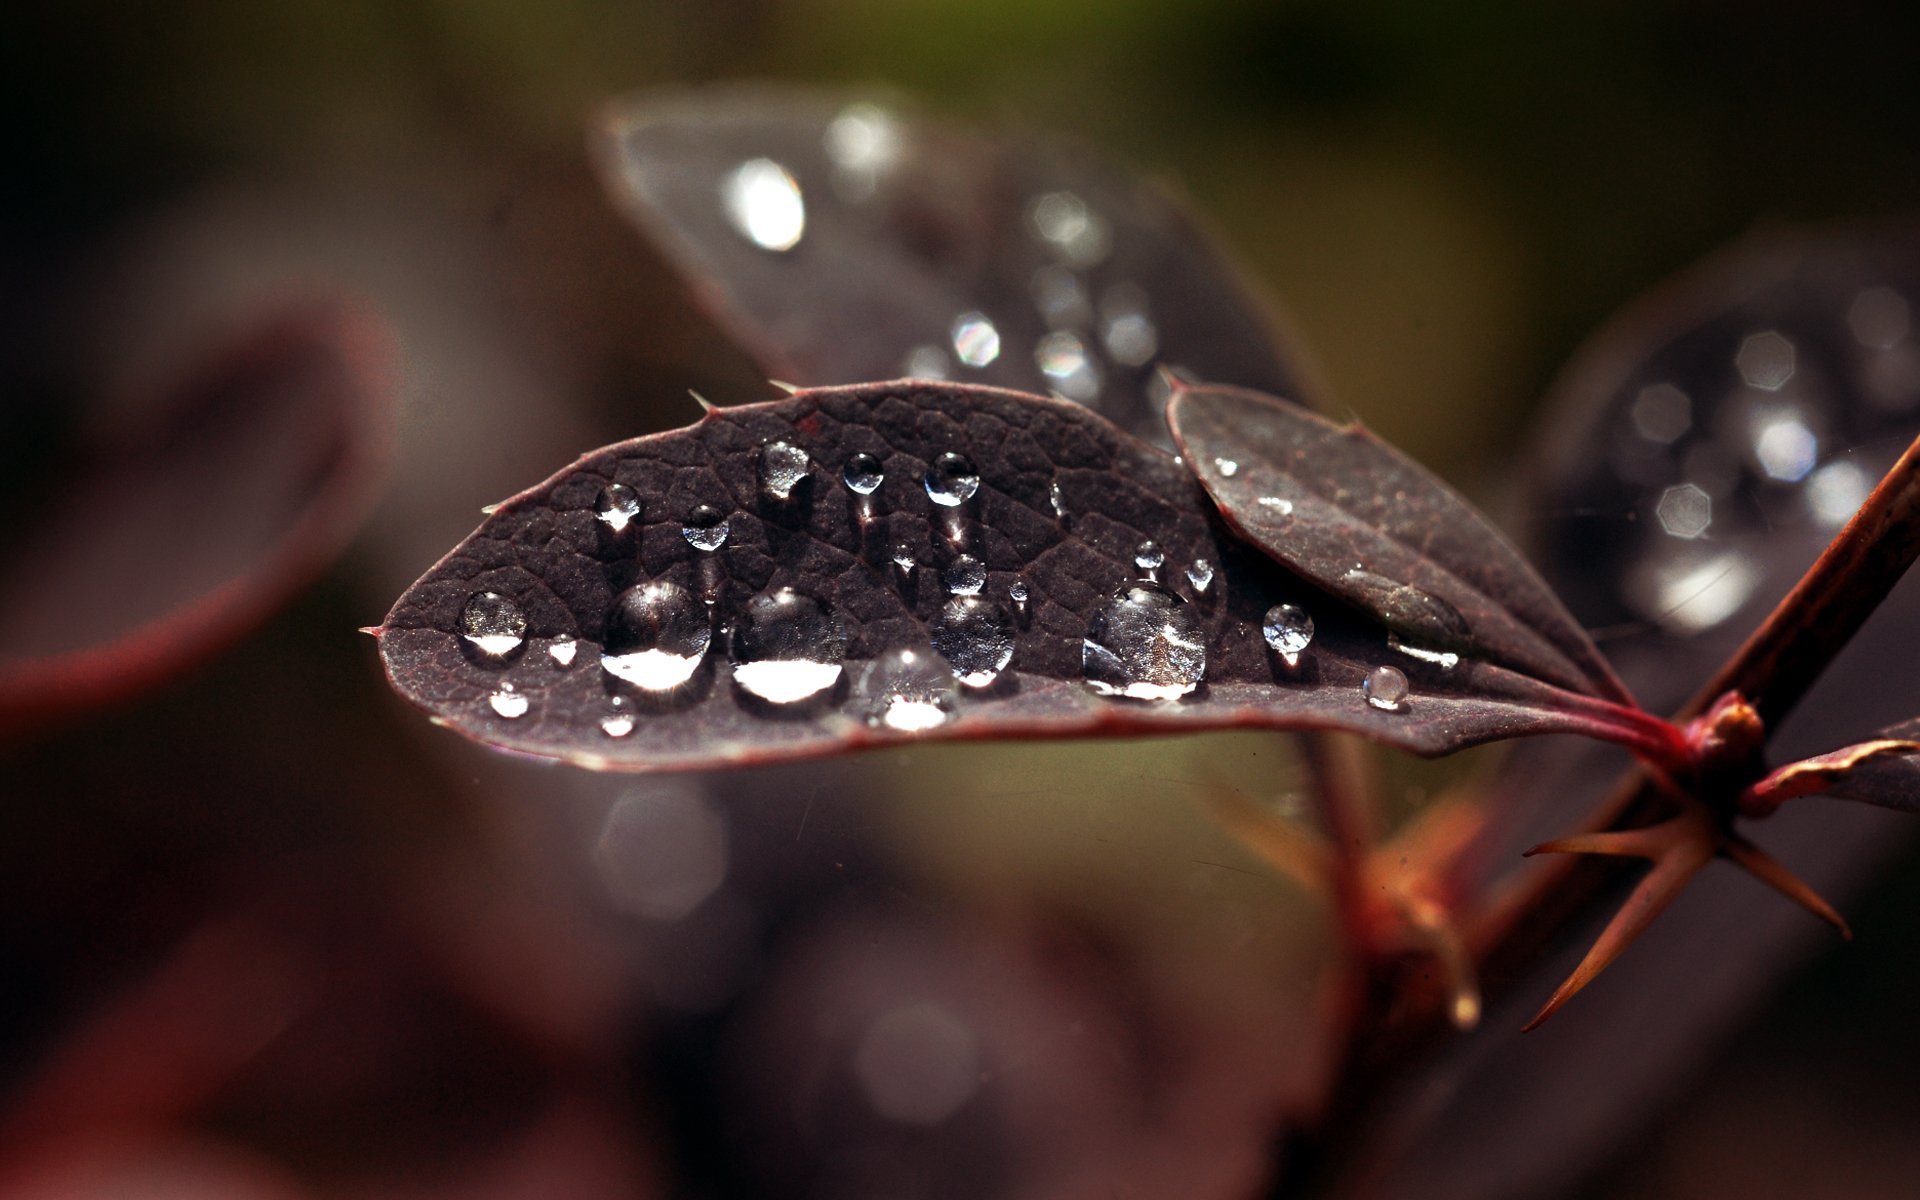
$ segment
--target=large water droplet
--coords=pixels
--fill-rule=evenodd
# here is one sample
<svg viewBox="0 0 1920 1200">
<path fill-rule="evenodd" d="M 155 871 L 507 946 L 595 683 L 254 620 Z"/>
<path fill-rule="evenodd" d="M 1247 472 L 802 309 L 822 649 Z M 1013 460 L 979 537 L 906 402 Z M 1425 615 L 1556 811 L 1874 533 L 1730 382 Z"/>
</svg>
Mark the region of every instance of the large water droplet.
<svg viewBox="0 0 1920 1200">
<path fill-rule="evenodd" d="M 957 595 L 974 595 L 979 593 L 985 585 L 987 574 L 984 564 L 979 560 L 969 555 L 961 555 L 950 562 L 943 575 L 943 582 L 950 593 Z"/>
<path fill-rule="evenodd" d="M 730 521 L 722 511 L 712 506 L 703 504 L 691 509 L 681 530 L 687 541 L 694 549 L 704 552 L 715 552 L 725 545 L 730 534 Z"/>
<path fill-rule="evenodd" d="M 846 486 L 859 495 L 871 495 L 881 487 L 885 477 L 881 462 L 874 454 L 859 452 L 848 458 L 843 473 L 843 479 Z"/>
<path fill-rule="evenodd" d="M 639 516 L 641 508 L 639 497 L 630 487 L 619 483 L 611 483 L 599 491 L 595 503 L 596 518 L 613 534 L 623 533 Z"/>
<path fill-rule="evenodd" d="M 781 502 L 790 501 L 796 488 L 809 478 L 811 459 L 806 451 L 783 440 L 769 443 L 761 448 L 758 465 L 760 485 L 763 493 L 771 499 Z"/>
<path fill-rule="evenodd" d="M 754 158 L 741 163 L 724 178 L 721 187 L 721 200 L 726 215 L 738 233 L 754 244 L 766 250 L 781 252 L 791 250 L 802 238 L 806 223 L 805 204 L 799 185 L 785 167 L 768 158 Z"/>
<path fill-rule="evenodd" d="M 527 618 L 517 603 L 498 592 L 486 591 L 472 594 L 465 605 L 459 619 L 461 635 L 470 646 L 488 659 L 503 660 L 524 647 L 528 626 Z"/>
<path fill-rule="evenodd" d="M 734 624 L 729 642 L 734 681 L 746 692 L 774 704 L 794 703 L 819 694 L 834 685 L 841 676 L 849 638 L 841 620 L 825 603 L 787 587 L 759 593 L 749 600 Z"/>
<path fill-rule="evenodd" d="M 1264 617 L 1262 631 L 1265 642 L 1291 666 L 1297 665 L 1299 655 L 1307 649 L 1313 639 L 1315 628 L 1312 616 L 1302 608 L 1291 604 L 1279 604 L 1269 608 Z"/>
<path fill-rule="evenodd" d="M 927 494 L 936 504 L 956 508 L 976 495 L 980 486 L 980 476 L 970 460 L 961 454 L 949 452 L 940 455 L 928 466 L 923 482 Z"/>
<path fill-rule="evenodd" d="M 1083 642 L 1083 666 L 1088 684 L 1097 693 L 1146 700 L 1168 700 L 1187 695 L 1198 686 L 1205 674 L 1206 648 L 1200 623 L 1177 594 L 1154 583 L 1137 581 L 1124 588 L 1093 615 Z"/>
<path fill-rule="evenodd" d="M 950 338 L 956 358 L 967 367 L 981 368 L 991 364 L 999 355 L 1001 347 L 1000 336 L 992 321 L 979 311 L 969 311 L 956 318 L 951 327 Z"/>
<path fill-rule="evenodd" d="M 510 682 L 502 682 L 499 688 L 489 696 L 489 704 L 498 715 L 507 719 L 517 719 L 525 715 L 530 706 L 529 698 L 518 692 Z"/>
<path fill-rule="evenodd" d="M 575 659 L 577 652 L 577 644 L 573 638 L 562 638 L 554 640 L 548 647 L 548 654 L 552 661 L 558 666 L 564 669 L 571 666 Z"/>
<path fill-rule="evenodd" d="M 645 691 L 666 691 L 685 683 L 698 667 L 711 642 L 711 624 L 705 608 L 689 591 L 672 582 L 657 580 L 630 587 L 616 598 L 607 628 L 601 664 L 606 673 Z"/>
<path fill-rule="evenodd" d="M 904 732 L 919 732 L 938 727 L 952 719 L 958 708 L 959 697 L 952 672 L 928 650 L 897 647 L 883 653 L 866 666 L 858 686 L 861 710 L 869 724 Z"/>
<path fill-rule="evenodd" d="M 1397 668 L 1383 665 L 1373 669 L 1363 682 L 1362 689 L 1367 703 L 1375 708 L 1387 711 L 1399 711 L 1409 694 L 1408 680 L 1404 673 Z"/>
<path fill-rule="evenodd" d="M 948 600 L 929 627 L 933 645 L 949 663 L 956 678 L 966 687 L 979 688 L 991 685 L 1009 663 L 1015 651 L 1015 627 L 1011 615 L 997 602 L 975 595 L 961 595 Z"/>
</svg>

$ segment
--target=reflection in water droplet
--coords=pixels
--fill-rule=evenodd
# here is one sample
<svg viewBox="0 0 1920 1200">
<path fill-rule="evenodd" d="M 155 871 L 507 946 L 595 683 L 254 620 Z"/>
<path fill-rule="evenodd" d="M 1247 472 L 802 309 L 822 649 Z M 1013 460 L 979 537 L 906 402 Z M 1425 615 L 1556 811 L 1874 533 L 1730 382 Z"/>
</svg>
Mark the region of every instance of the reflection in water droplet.
<svg viewBox="0 0 1920 1200">
<path fill-rule="evenodd" d="M 896 166 L 901 157 L 903 140 L 899 125 L 888 111 L 870 102 L 857 102 L 844 108 L 829 124 L 823 136 L 823 148 L 834 169 L 833 178 L 835 190 L 848 201 L 856 203 L 870 198 L 876 190 L 880 178 Z"/>
<path fill-rule="evenodd" d="M 1712 523 L 1712 499 L 1706 492 L 1691 482 L 1666 489 L 1656 507 L 1656 516 L 1665 532 L 1672 537 L 1691 540 L 1701 537 Z"/>
<path fill-rule="evenodd" d="M 1013 605 L 1016 616 L 1024 618 L 1028 612 L 1029 594 L 1029 589 L 1024 579 L 1016 578 L 1009 584 L 1008 591 L 1009 598 Z"/>
<path fill-rule="evenodd" d="M 1449 651 L 1437 651 L 1405 643 L 1397 634 L 1389 633 L 1388 638 L 1389 647 L 1405 655 L 1437 666 L 1445 670 L 1451 670 L 1459 664 L 1459 654 Z"/>
<path fill-rule="evenodd" d="M 881 462 L 875 455 L 859 451 L 847 460 L 843 473 L 844 484 L 854 492 L 861 495 L 870 495 L 879 489 L 885 478 Z"/>
<path fill-rule="evenodd" d="M 928 650 L 899 647 L 888 650 L 869 663 L 861 675 L 858 688 L 861 710 L 869 724 L 906 732 L 919 732 L 937 727 L 952 719 L 958 708 L 959 696 L 952 672 Z"/>
<path fill-rule="evenodd" d="M 979 311 L 969 311 L 956 318 L 951 327 L 950 338 L 956 356 L 962 364 L 980 369 L 990 364 L 998 357 L 1001 347 L 999 334 L 993 323 Z"/>
<path fill-rule="evenodd" d="M 1866 471 L 1852 461 L 1841 459 L 1826 464 L 1813 473 L 1807 481 L 1804 496 L 1806 504 L 1816 520 L 1825 526 L 1837 529 L 1852 517 L 1870 493 L 1873 481 Z"/>
<path fill-rule="evenodd" d="M 1263 619 L 1262 632 L 1264 640 L 1291 667 L 1296 666 L 1300 655 L 1307 649 L 1313 639 L 1315 628 L 1312 616 L 1302 608 L 1292 604 L 1279 604 L 1268 609 Z"/>
<path fill-rule="evenodd" d="M 530 704 L 528 697 L 518 692 L 510 682 L 502 682 L 499 688 L 489 696 L 489 704 L 500 717 L 508 719 L 516 719 L 524 715 L 528 711 Z"/>
<path fill-rule="evenodd" d="M 978 559 L 968 555 L 961 555 L 952 561 L 945 570 L 943 580 L 948 591 L 956 595 L 973 595 L 979 593 L 985 585 L 987 574 L 984 564 Z"/>
<path fill-rule="evenodd" d="M 729 642 L 734 681 L 746 692 L 774 704 L 794 703 L 816 695 L 833 686 L 841 676 L 849 638 L 840 618 L 823 602 L 785 587 L 754 595 L 734 624 Z"/>
<path fill-rule="evenodd" d="M 1041 194 L 1029 205 L 1028 218 L 1032 230 L 1041 243 L 1068 262 L 1082 268 L 1096 264 L 1106 257 L 1110 248 L 1110 234 L 1106 221 L 1087 207 L 1080 197 L 1068 190 Z"/>
<path fill-rule="evenodd" d="M 1631 408 L 1630 417 L 1638 433 L 1647 440 L 1662 444 L 1671 444 L 1689 431 L 1692 423 L 1692 409 L 1690 397 L 1673 383 L 1661 383 L 1642 388 Z"/>
<path fill-rule="evenodd" d="M 1769 410 L 1758 415 L 1754 446 L 1755 458 L 1769 477 L 1784 482 L 1798 482 L 1812 470 L 1818 458 L 1818 439 L 1801 418 L 1797 409 Z"/>
<path fill-rule="evenodd" d="M 1735 364 L 1745 382 L 1753 388 L 1776 392 L 1791 379 L 1795 371 L 1795 348 L 1792 342 L 1778 332 L 1768 331 L 1747 336 L 1736 353 Z"/>
<path fill-rule="evenodd" d="M 895 569 L 903 578 L 910 577 L 918 564 L 912 547 L 904 542 L 894 544 L 890 554 L 890 559 Z"/>
<path fill-rule="evenodd" d="M 1373 669 L 1363 682 L 1362 689 L 1368 704 L 1375 708 L 1387 711 L 1399 711 L 1409 694 L 1408 680 L 1404 673 L 1397 668 L 1382 665 Z"/>
<path fill-rule="evenodd" d="M 1156 571 L 1164 564 L 1165 556 L 1158 544 L 1150 539 L 1140 543 L 1136 549 L 1134 559 L 1137 568 L 1143 571 Z"/>
<path fill-rule="evenodd" d="M 943 380 L 950 379 L 952 372 L 952 364 L 947 352 L 940 346 L 925 344 L 912 349 L 903 361 L 901 373 L 904 378 Z"/>
<path fill-rule="evenodd" d="M 1217 470 L 1225 477 L 1233 477 L 1238 473 L 1239 465 L 1237 461 L 1222 457 L 1215 457 L 1214 463 Z"/>
<path fill-rule="evenodd" d="M 1196 594 L 1203 595 L 1209 591 L 1214 579 L 1214 569 L 1210 561 L 1204 558 L 1197 558 L 1188 568 L 1186 574 L 1189 582 Z"/>
<path fill-rule="evenodd" d="M 710 619 L 704 606 L 685 589 L 669 581 L 657 580 L 630 587 L 615 598 L 606 633 L 600 666 L 610 675 L 643 690 L 658 692 L 678 687 L 693 675 L 709 647 L 712 637 Z"/>
<path fill-rule="evenodd" d="M 691 788 L 666 786 L 632 790 L 610 809 L 594 849 L 594 864 L 600 882 L 612 905 L 627 915 L 660 922 L 676 922 L 688 916 L 720 888 L 729 869 L 729 838 L 726 822 L 711 802 Z"/>
<path fill-rule="evenodd" d="M 515 601 L 497 592 L 487 591 L 472 594 L 463 608 L 459 621 L 461 635 L 470 646 L 489 659 L 503 659 L 522 649 L 528 627 L 527 617 Z"/>
<path fill-rule="evenodd" d="M 628 736 L 635 730 L 636 722 L 627 700 L 620 696 L 613 696 L 611 703 L 613 711 L 603 718 L 599 724 L 604 735 L 613 738 L 623 738 Z"/>
<path fill-rule="evenodd" d="M 1200 623 L 1177 594 L 1156 584 L 1137 580 L 1120 591 L 1091 618 L 1083 644 L 1083 668 L 1089 686 L 1098 693 L 1147 700 L 1171 700 L 1191 693 L 1204 677 L 1207 652 Z"/>
<path fill-rule="evenodd" d="M 554 640 L 548 647 L 548 653 L 553 662 L 561 668 L 570 667 L 575 660 L 577 649 L 577 644 L 571 637 Z"/>
<path fill-rule="evenodd" d="M 1101 299 L 1102 340 L 1109 354 L 1116 362 L 1133 367 L 1145 366 L 1158 351 L 1157 329 L 1148 315 L 1148 300 L 1144 289 L 1130 283 L 1121 283 L 1108 288 Z"/>
<path fill-rule="evenodd" d="M 691 510 L 682 529 L 683 535 L 694 549 L 704 552 L 714 552 L 726 544 L 730 533 L 730 523 L 725 514 L 713 506 L 700 505 Z"/>
<path fill-rule="evenodd" d="M 976 595 L 961 595 L 948 600 L 929 627 L 933 646 L 947 660 L 960 683 L 971 688 L 981 688 L 992 684 L 1009 663 L 1015 651 L 1015 628 L 1011 615 L 998 603 Z"/>
<path fill-rule="evenodd" d="M 940 1125 L 961 1109 L 980 1087 L 982 1075 L 978 1040 L 972 1029 L 942 1005 L 920 1001 L 881 1014 L 865 1032 L 853 1058 L 854 1075 L 875 1115 L 901 1125 L 928 1127 Z"/>
<path fill-rule="evenodd" d="M 1053 388 L 1069 398 L 1084 403 L 1092 400 L 1098 395 L 1100 382 L 1097 370 L 1079 337 L 1068 331 L 1053 331 L 1042 337 L 1036 345 L 1034 360 Z"/>
<path fill-rule="evenodd" d="M 612 533 L 621 534 L 639 516 L 641 507 L 639 498 L 635 492 L 624 484 L 613 483 L 601 489 L 596 498 L 595 511 L 597 519 Z"/>
<path fill-rule="evenodd" d="M 1093 314 L 1090 301 L 1078 276 L 1067 267 L 1055 264 L 1038 268 L 1032 277 L 1031 288 L 1036 308 L 1050 329 L 1084 328 L 1091 323 Z"/>
<path fill-rule="evenodd" d="M 1891 348 L 1905 339 L 1909 332 L 1910 312 L 1907 300 L 1891 288 L 1880 286 L 1864 290 L 1857 295 L 1849 308 L 1848 323 L 1855 338 L 1862 346 L 1881 349 Z"/>
<path fill-rule="evenodd" d="M 809 478 L 811 459 L 806 451 L 782 439 L 767 444 L 760 449 L 758 465 L 759 479 L 762 493 L 772 500 L 784 502 L 792 498 L 795 490 Z"/>
<path fill-rule="evenodd" d="M 981 479 L 971 461 L 961 454 L 949 452 L 940 455 L 929 465 L 923 481 L 927 496 L 937 504 L 948 507 L 957 507 L 973 497 L 979 490 Z"/>
<path fill-rule="evenodd" d="M 770 251 L 789 251 L 800 242 L 804 232 L 806 218 L 804 201 L 798 184 L 787 169 L 771 159 L 755 158 L 742 163 L 726 176 L 722 184 L 721 197 L 725 213 L 737 232 L 755 245 Z"/>
<path fill-rule="evenodd" d="M 1060 484 L 1057 480 L 1050 483 L 1049 496 L 1051 507 L 1057 520 L 1064 524 L 1068 519 L 1069 515 Z"/>
</svg>

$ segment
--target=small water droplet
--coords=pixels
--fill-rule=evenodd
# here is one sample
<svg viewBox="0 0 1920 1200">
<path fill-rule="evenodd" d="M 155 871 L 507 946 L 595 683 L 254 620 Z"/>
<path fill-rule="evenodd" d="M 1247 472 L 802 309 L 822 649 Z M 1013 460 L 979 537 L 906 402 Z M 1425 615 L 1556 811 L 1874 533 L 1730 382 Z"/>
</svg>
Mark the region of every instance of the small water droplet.
<svg viewBox="0 0 1920 1200">
<path fill-rule="evenodd" d="M 683 534 L 687 541 L 694 549 L 704 552 L 718 551 L 727 542 L 730 532 L 730 521 L 724 513 L 711 505 L 698 505 L 690 511 L 682 529 Z"/>
<path fill-rule="evenodd" d="M 1373 669 L 1363 682 L 1362 689 L 1367 703 L 1375 708 L 1387 711 L 1399 711 L 1409 694 L 1408 680 L 1404 673 L 1397 668 L 1383 665 Z"/>
<path fill-rule="evenodd" d="M 472 594 L 463 608 L 459 622 L 462 637 L 470 646 L 488 659 L 502 660 L 517 652 L 524 646 L 529 621 L 517 603 L 498 592 L 486 591 Z"/>
<path fill-rule="evenodd" d="M 600 665 L 607 673 L 640 689 L 655 692 L 670 690 L 686 682 L 697 669 L 712 640 L 711 621 L 704 606 L 685 589 L 669 581 L 657 580 L 630 587 L 615 599 L 608 626 Z"/>
<path fill-rule="evenodd" d="M 1203 595 L 1209 591 L 1214 581 L 1215 571 L 1209 560 L 1204 558 L 1197 558 L 1188 568 L 1186 574 L 1190 585 L 1196 593 Z"/>
<path fill-rule="evenodd" d="M 1024 579 L 1016 578 L 1009 584 L 1008 595 L 1017 617 L 1024 619 L 1028 613 L 1029 595 L 1029 589 Z"/>
<path fill-rule="evenodd" d="M 985 566 L 980 560 L 969 555 L 961 555 L 950 562 L 943 575 L 943 581 L 948 591 L 955 595 L 974 595 L 979 593 L 985 585 L 987 574 Z"/>
<path fill-rule="evenodd" d="M 1009 663 L 1015 651 L 1015 627 L 1011 615 L 997 602 L 975 595 L 961 595 L 948 600 L 929 627 L 933 646 L 947 660 L 960 683 L 971 688 L 981 688 L 992 684 Z"/>
<path fill-rule="evenodd" d="M 489 704 L 498 715 L 507 719 L 517 719 L 526 714 L 530 706 L 529 698 L 515 689 L 513 684 L 503 681 L 499 688 L 489 696 Z"/>
<path fill-rule="evenodd" d="M 575 660 L 577 649 L 577 644 L 574 639 L 568 638 L 554 640 L 548 647 L 548 653 L 553 662 L 561 668 L 570 667 Z"/>
<path fill-rule="evenodd" d="M 885 477 L 881 462 L 874 454 L 859 451 L 848 459 L 843 472 L 843 480 L 849 489 L 862 496 L 871 495 L 881 487 Z"/>
<path fill-rule="evenodd" d="M 765 445 L 760 450 L 758 467 L 761 490 L 769 498 L 778 502 L 791 500 L 795 490 L 809 478 L 811 459 L 806 451 L 782 439 Z"/>
<path fill-rule="evenodd" d="M 733 625 L 729 641 L 734 681 L 745 691 L 772 704 L 794 703 L 819 694 L 834 685 L 841 678 L 849 637 L 838 615 L 825 603 L 788 587 L 762 592 L 751 598 Z"/>
<path fill-rule="evenodd" d="M 1291 667 L 1297 665 L 1299 656 L 1307 649 L 1313 639 L 1315 628 L 1311 615 L 1302 608 L 1292 604 L 1278 604 L 1268 609 L 1263 619 L 1262 632 L 1265 642 Z"/>
<path fill-rule="evenodd" d="M 928 466 L 923 482 L 927 494 L 938 506 L 957 507 L 976 495 L 980 486 L 980 476 L 970 460 L 961 454 L 949 452 L 940 455 Z"/>
<path fill-rule="evenodd" d="M 913 549 L 908 543 L 900 542 L 893 546 L 890 553 L 890 560 L 895 570 L 903 580 L 910 579 L 917 566 L 917 562 Z"/>
<path fill-rule="evenodd" d="M 1225 477 L 1233 477 L 1239 472 L 1239 463 L 1234 460 L 1222 457 L 1215 457 L 1214 463 L 1217 470 Z"/>
<path fill-rule="evenodd" d="M 1157 584 L 1137 581 L 1121 589 L 1090 621 L 1083 643 L 1083 667 L 1088 684 L 1096 693 L 1146 700 L 1170 700 L 1189 694 L 1200 684 L 1206 669 L 1206 648 L 1200 623 L 1179 595 Z"/>
<path fill-rule="evenodd" d="M 1389 633 L 1388 638 L 1389 647 L 1410 657 L 1433 664 L 1445 670 L 1451 670 L 1459 664 L 1459 655 L 1451 651 L 1437 651 L 1405 643 L 1396 633 Z"/>
<path fill-rule="evenodd" d="M 623 738 L 630 735 L 635 727 L 635 719 L 628 702 L 624 697 L 616 696 L 611 699 L 613 711 L 601 720 L 600 727 L 606 736 L 614 738 Z"/>
<path fill-rule="evenodd" d="M 958 708 L 959 696 L 952 672 L 928 650 L 896 647 L 881 654 L 865 667 L 857 687 L 861 709 L 868 723 L 902 732 L 920 732 L 938 727 L 952 719 Z"/>
<path fill-rule="evenodd" d="M 1068 521 L 1069 515 L 1059 482 L 1057 480 L 1050 483 L 1050 503 L 1057 520 L 1064 524 Z"/>
<path fill-rule="evenodd" d="M 1156 571 L 1163 566 L 1165 557 L 1157 543 L 1149 539 L 1140 543 L 1135 552 L 1135 564 L 1138 569 L 1148 572 Z"/>
<path fill-rule="evenodd" d="M 1280 516 L 1290 516 L 1294 510 L 1294 505 L 1291 500 L 1273 496 L 1262 496 L 1256 501 L 1259 505 Z"/>
<path fill-rule="evenodd" d="M 1001 348 L 1000 336 L 992 321 L 979 311 L 967 311 L 955 319 L 950 330 L 950 339 L 955 355 L 963 365 L 975 368 L 982 368 L 992 363 L 999 355 Z"/>
<path fill-rule="evenodd" d="M 596 517 L 611 533 L 621 534 L 639 517 L 641 506 L 638 495 L 628 486 L 618 483 L 611 483 L 599 491 L 594 504 Z"/>
<path fill-rule="evenodd" d="M 785 167 L 768 158 L 754 158 L 739 164 L 724 178 L 721 188 L 721 200 L 726 215 L 736 231 L 755 245 L 770 251 L 783 252 L 791 250 L 802 238 L 806 223 L 805 203 L 798 183 Z"/>
</svg>

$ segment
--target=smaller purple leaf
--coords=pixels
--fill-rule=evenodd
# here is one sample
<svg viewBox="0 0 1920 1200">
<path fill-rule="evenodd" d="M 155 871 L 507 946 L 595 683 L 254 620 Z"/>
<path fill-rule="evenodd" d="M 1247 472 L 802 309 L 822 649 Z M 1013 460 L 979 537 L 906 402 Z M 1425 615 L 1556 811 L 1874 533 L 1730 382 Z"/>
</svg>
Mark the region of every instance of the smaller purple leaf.
<svg viewBox="0 0 1920 1200">
<path fill-rule="evenodd" d="M 921 739 L 1120 735 L 1233 727 L 1349 730 L 1412 753 L 1441 754 L 1487 740 L 1561 731 L 1650 743 L 1665 729 L 1650 718 L 1490 663 L 1428 663 L 1394 650 L 1384 627 L 1237 543 L 1180 462 L 1072 403 L 976 387 L 914 381 L 806 391 L 779 402 L 716 409 L 693 427 L 607 447 L 510 501 L 400 598 L 380 632 L 381 653 L 395 688 L 458 732 L 498 747 L 608 770 L 688 769 L 813 756 Z"/>
<path fill-rule="evenodd" d="M 1777 770 L 1751 791 L 1767 810 L 1796 795 L 1822 794 L 1909 813 L 1920 813 L 1920 718 L 1882 730 L 1867 742 L 1810 758 Z"/>
<path fill-rule="evenodd" d="M 1285 566 L 1375 617 L 1402 638 L 1404 653 L 1418 657 L 1455 654 L 1494 662 L 1568 689 L 1629 706 L 1634 702 L 1586 633 L 1505 537 L 1450 487 L 1357 424 L 1340 427 L 1306 410 L 1240 389 L 1203 386 L 1178 388 L 1168 410 L 1178 447 L 1230 526 Z"/>
</svg>

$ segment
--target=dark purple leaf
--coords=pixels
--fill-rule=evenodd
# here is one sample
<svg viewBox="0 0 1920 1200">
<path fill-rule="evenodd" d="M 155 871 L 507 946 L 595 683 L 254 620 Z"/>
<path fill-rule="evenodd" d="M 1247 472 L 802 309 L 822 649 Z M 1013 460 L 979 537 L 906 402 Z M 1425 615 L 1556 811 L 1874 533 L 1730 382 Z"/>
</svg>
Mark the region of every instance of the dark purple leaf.
<svg viewBox="0 0 1920 1200">
<path fill-rule="evenodd" d="M 333 558 L 364 511 L 386 457 L 391 398 L 384 333 L 360 317 L 328 307 L 286 313 L 192 363 L 186 376 L 104 408 L 46 494 L 21 519 L 0 580 L 0 728 L 38 723 L 70 709 L 111 700 L 148 686 L 245 631 Z"/>
<path fill-rule="evenodd" d="M 1877 756 L 1849 765 L 1843 778 L 1821 791 L 1825 794 L 1909 813 L 1920 813 L 1920 756 L 1904 753 Z M 1879 731 L 1874 740 L 1913 742 L 1920 741 L 1920 718 Z M 1845 752 L 1834 752 L 1843 757 Z"/>
<path fill-rule="evenodd" d="M 1347 729 L 1414 753 L 1435 754 L 1496 738 L 1565 730 L 1626 739 L 1657 737 L 1632 715 L 1491 663 L 1438 666 L 1391 649 L 1385 629 L 1239 544 L 1211 518 L 1212 505 L 1178 462 L 1074 404 L 969 386 L 897 383 L 805 392 L 782 402 L 716 410 L 692 428 L 607 447 L 507 503 L 398 601 L 380 634 L 383 657 L 396 688 L 455 729 L 496 746 L 606 769 L 657 770 L 818 755 L 924 737 L 1021 737 L 1140 733 L 1240 726 Z M 1263 639 L 1263 620 L 1276 605 L 1295 604 L 1314 621 L 1311 644 L 1291 666 Z M 1375 699 L 1410 678 L 1412 693 L 1390 709 L 1370 704 L 1361 683 L 1381 667 Z M 1153 700 L 1097 695 L 1094 680 L 1112 690 L 1189 695 Z M 888 661 L 885 680 L 867 680 L 876 658 L 913 651 L 918 662 Z M 1133 593 L 1133 580 L 1157 573 L 1164 586 Z M 984 684 L 956 695 L 953 675 Z"/>
<path fill-rule="evenodd" d="M 597 149 L 610 189 L 694 284 L 695 293 L 769 374 L 801 385 L 844 384 L 900 377 L 930 377 L 1063 394 L 1087 404 L 1137 435 L 1164 445 L 1162 366 L 1302 400 L 1307 380 L 1280 347 L 1272 318 L 1174 199 L 1093 155 L 1047 142 L 996 141 L 868 101 L 794 89 L 736 88 L 688 97 L 623 102 L 606 117 Z"/>
<path fill-rule="evenodd" d="M 1242 390 L 1205 386 L 1178 389 L 1169 407 L 1169 420 L 1187 464 L 1212 496 L 1230 526 L 1284 565 L 1374 616 L 1404 640 L 1409 654 L 1447 652 L 1497 662 L 1564 687 L 1627 704 L 1633 703 L 1583 629 L 1502 535 L 1449 486 L 1357 425 L 1339 426 L 1305 410 Z"/>
</svg>

